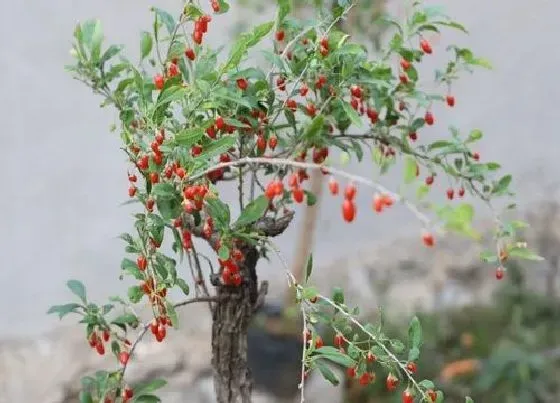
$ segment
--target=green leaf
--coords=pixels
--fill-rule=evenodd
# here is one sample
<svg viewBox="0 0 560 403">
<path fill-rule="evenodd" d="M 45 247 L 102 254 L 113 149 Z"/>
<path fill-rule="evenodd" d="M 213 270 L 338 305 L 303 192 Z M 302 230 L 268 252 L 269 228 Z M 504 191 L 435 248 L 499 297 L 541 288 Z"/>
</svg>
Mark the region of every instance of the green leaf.
<svg viewBox="0 0 560 403">
<path fill-rule="evenodd" d="M 302 289 L 302 295 L 303 299 L 312 299 L 316 297 L 319 293 L 317 289 L 315 287 L 311 286 L 310 287 L 306 287 Z"/>
<path fill-rule="evenodd" d="M 478 129 L 475 129 L 471 131 L 466 141 L 466 143 L 470 143 L 475 142 L 479 140 L 483 137 L 483 135 L 482 131 Z"/>
<path fill-rule="evenodd" d="M 310 276 L 311 276 L 313 265 L 313 256 L 314 255 L 310 254 L 307 261 L 306 270 L 306 274 L 305 281 L 307 282 Z"/>
<path fill-rule="evenodd" d="M 544 260 L 544 258 L 536 254 L 532 251 L 526 248 L 523 248 L 515 246 L 509 249 L 508 250 L 508 255 L 511 257 L 515 257 L 526 260 L 536 261 L 540 261 Z"/>
<path fill-rule="evenodd" d="M 224 0 L 217 0 L 220 7 L 220 11 L 215 14 L 223 14 L 228 12 L 230 8 L 230 5 Z"/>
<path fill-rule="evenodd" d="M 220 259 L 225 260 L 229 259 L 230 255 L 230 249 L 225 245 L 221 245 L 221 246 L 218 251 L 218 255 Z"/>
<path fill-rule="evenodd" d="M 176 330 L 178 327 L 178 319 L 176 311 L 174 306 L 170 301 L 166 301 L 166 308 L 167 314 L 171 320 L 173 326 Z"/>
<path fill-rule="evenodd" d="M 465 398 L 465 403 L 474 403 L 474 401 L 471 397 L 467 396 Z"/>
<path fill-rule="evenodd" d="M 278 3 L 277 14 L 277 25 L 278 23 L 279 27 L 291 10 L 291 1 L 289 0 L 278 0 L 277 3 Z"/>
<path fill-rule="evenodd" d="M 84 390 L 81 390 L 79 394 L 79 402 L 82 403 L 94 403 L 93 399 L 90 393 Z"/>
<path fill-rule="evenodd" d="M 306 202 L 307 206 L 312 206 L 316 204 L 317 200 L 317 198 L 315 194 L 309 191 L 305 190 L 304 189 L 304 193 L 306 196 Z"/>
<path fill-rule="evenodd" d="M 445 140 L 439 140 L 429 144 L 428 149 L 429 151 L 440 148 L 445 148 L 453 145 L 454 144 L 450 142 Z"/>
<path fill-rule="evenodd" d="M 418 200 L 422 200 L 429 192 L 430 188 L 431 187 L 425 184 L 423 184 L 419 186 L 416 192 L 416 196 Z"/>
<path fill-rule="evenodd" d="M 110 59 L 116 55 L 122 50 L 122 46 L 115 45 L 111 45 L 103 54 L 99 62 L 101 64 L 103 64 L 110 60 Z M 112 67 L 118 70 L 115 74 L 115 70 L 114 69 L 112 75 L 115 75 L 120 71 L 124 70 L 127 66 L 127 64 L 123 64 L 119 66 L 119 65 Z M 109 76 L 110 72 L 106 72 L 108 73 L 104 76 L 109 82 L 110 80 L 111 79 L 106 77 Z"/>
<path fill-rule="evenodd" d="M 208 160 L 218 155 L 223 153 L 236 144 L 236 136 L 228 135 L 214 141 L 204 148 L 202 154 L 197 157 L 198 160 Z"/>
<path fill-rule="evenodd" d="M 158 198 L 171 199 L 176 197 L 177 193 L 176 189 L 172 184 L 168 183 L 158 183 L 153 186 L 152 190 L 152 194 Z"/>
<path fill-rule="evenodd" d="M 133 303 L 138 303 L 142 298 L 144 294 L 142 288 L 139 286 L 133 286 L 128 288 L 128 296 L 129 300 Z"/>
<path fill-rule="evenodd" d="M 411 348 L 419 348 L 422 343 L 422 330 L 420 322 L 418 318 L 415 315 L 410 322 L 408 332 L 409 344 Z"/>
<path fill-rule="evenodd" d="M 333 347 L 329 346 L 323 346 L 315 351 L 317 358 L 323 358 L 330 361 L 344 366 L 348 368 L 355 366 L 356 362 L 348 356 L 342 353 L 337 349 Z"/>
<path fill-rule="evenodd" d="M 512 176 L 510 175 L 504 175 L 493 188 L 492 190 L 492 194 L 500 195 L 506 193 L 510 184 L 512 180 Z"/>
<path fill-rule="evenodd" d="M 242 227 L 254 223 L 264 215 L 268 207 L 269 203 L 268 199 L 263 195 L 261 195 L 246 206 L 244 210 L 241 213 L 235 224 L 236 227 Z"/>
<path fill-rule="evenodd" d="M 352 107 L 349 103 L 344 101 L 340 101 L 341 104 L 344 111 L 354 125 L 361 127 L 363 126 L 363 121 L 358 113 Z"/>
<path fill-rule="evenodd" d="M 67 282 L 67 286 L 71 291 L 71 292 L 80 298 L 84 304 L 87 304 L 87 301 L 86 290 L 84 286 L 80 281 L 76 280 L 70 280 Z"/>
<path fill-rule="evenodd" d="M 139 280 L 143 280 L 144 276 L 137 266 L 136 262 L 133 261 L 127 258 L 124 258 L 121 263 L 121 269 L 132 275 L 135 279 Z"/>
<path fill-rule="evenodd" d="M 310 125 L 307 128 L 303 137 L 306 139 L 311 139 L 315 137 L 323 129 L 324 123 L 324 118 L 322 115 L 318 115 L 312 120 Z"/>
<path fill-rule="evenodd" d="M 404 344 L 399 340 L 393 339 L 394 340 L 390 340 L 390 345 L 392 349 L 395 353 L 399 354 L 405 351 L 406 348 Z"/>
<path fill-rule="evenodd" d="M 423 380 L 417 383 L 425 389 L 434 389 L 435 387 L 434 383 L 430 380 Z"/>
<path fill-rule="evenodd" d="M 156 109 L 164 106 L 172 102 L 185 98 L 185 96 L 187 89 L 179 86 L 172 86 L 163 90 L 158 97 L 156 104 Z"/>
<path fill-rule="evenodd" d="M 236 68 L 240 63 L 244 55 L 248 49 L 254 46 L 265 36 L 269 33 L 274 25 L 274 22 L 268 22 L 263 24 L 256 26 L 251 33 L 243 34 L 233 46 L 227 61 L 220 70 L 223 73 Z"/>
<path fill-rule="evenodd" d="M 186 18 L 190 20 L 194 20 L 204 15 L 204 13 L 200 8 L 195 5 L 191 3 L 185 5 L 184 9 L 183 14 Z"/>
<path fill-rule="evenodd" d="M 170 35 L 175 31 L 175 27 L 176 25 L 175 21 L 172 15 L 165 11 L 161 9 L 154 7 L 151 9 L 156 13 L 157 17 L 161 20 L 166 27 L 167 30 Z"/>
<path fill-rule="evenodd" d="M 141 395 L 134 399 L 134 402 L 137 403 L 157 403 L 161 402 L 161 399 L 158 397 L 154 395 Z"/>
<path fill-rule="evenodd" d="M 148 32 L 142 32 L 141 37 L 140 47 L 141 55 L 141 60 L 142 60 L 148 56 L 151 52 L 153 47 L 153 42 L 152 35 Z"/>
<path fill-rule="evenodd" d="M 134 390 L 134 391 L 136 395 L 140 395 L 150 393 L 162 388 L 167 385 L 167 381 L 166 381 L 162 379 L 156 379 L 154 380 L 142 383 L 135 385 Z"/>
<path fill-rule="evenodd" d="M 498 262 L 498 258 L 495 253 L 494 253 L 490 251 L 482 251 L 480 255 L 480 259 L 486 263 L 494 263 Z"/>
<path fill-rule="evenodd" d="M 337 386 L 338 386 L 340 382 L 336 376 L 332 371 L 327 365 L 320 361 L 316 361 L 315 364 L 317 368 L 318 368 L 325 380 L 329 381 L 332 385 Z"/>
<path fill-rule="evenodd" d="M 419 348 L 416 347 L 412 347 L 409 351 L 408 357 L 408 361 L 417 361 L 420 356 L 420 352 Z"/>
<path fill-rule="evenodd" d="M 188 148 L 196 143 L 202 138 L 204 134 L 204 130 L 201 128 L 187 128 L 189 129 L 184 129 L 175 135 L 174 142 L 178 145 L 184 146 L 184 147 Z"/>
<path fill-rule="evenodd" d="M 223 230 L 229 228 L 230 220 L 230 213 L 229 206 L 216 197 L 206 199 L 207 210 L 211 217 L 213 218 L 217 228 Z"/>
<path fill-rule="evenodd" d="M 465 33 L 468 33 L 467 29 L 462 25 L 456 22 L 450 21 L 434 21 L 433 24 L 438 25 L 440 25 L 452 28 L 457 29 Z"/>
<path fill-rule="evenodd" d="M 251 108 L 251 103 L 246 99 L 238 95 L 237 93 L 223 89 L 224 90 L 219 90 L 214 92 L 211 94 L 214 98 L 221 99 L 227 101 L 229 101 L 248 108 Z"/>
<path fill-rule="evenodd" d="M 61 319 L 65 316 L 70 313 L 76 313 L 78 308 L 79 308 L 83 307 L 79 304 L 75 303 L 70 303 L 68 304 L 51 306 L 47 312 L 47 314 L 57 313 L 59 317 L 59 319 Z"/>
<path fill-rule="evenodd" d="M 338 305 L 343 305 L 345 300 L 343 290 L 339 287 L 334 287 L 332 297 L 334 303 Z"/>
<path fill-rule="evenodd" d="M 176 282 L 177 284 L 185 295 L 188 296 L 190 292 L 190 290 L 189 286 L 184 279 L 180 278 L 177 278 Z"/>
<path fill-rule="evenodd" d="M 101 50 L 101 46 L 103 39 L 103 34 L 101 22 L 96 19 L 93 31 L 90 44 L 91 54 L 91 61 L 96 64 L 100 59 Z"/>
<path fill-rule="evenodd" d="M 416 177 L 417 169 L 417 163 L 414 157 L 408 156 L 405 157 L 404 176 L 404 182 L 405 184 L 409 184 L 415 181 Z"/>
<path fill-rule="evenodd" d="M 130 325 L 133 327 L 137 326 L 139 324 L 139 320 L 138 319 L 135 315 L 130 313 L 126 313 L 126 314 L 121 315 L 110 322 L 117 325 Z"/>
</svg>

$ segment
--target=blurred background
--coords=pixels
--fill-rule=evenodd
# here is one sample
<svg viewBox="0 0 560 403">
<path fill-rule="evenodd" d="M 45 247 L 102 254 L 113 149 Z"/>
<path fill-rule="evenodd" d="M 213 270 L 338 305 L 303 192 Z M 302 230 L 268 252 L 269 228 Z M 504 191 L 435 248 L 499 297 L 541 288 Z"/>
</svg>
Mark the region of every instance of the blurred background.
<svg viewBox="0 0 560 403">
<path fill-rule="evenodd" d="M 359 191 L 360 219 L 350 226 L 339 217 L 339 202 L 328 198 L 321 200 L 314 245 L 315 281 L 325 293 L 336 284 L 346 289 L 350 301 L 361 306 L 364 318 L 373 318 L 381 305 L 388 313 L 388 330 L 396 336 L 406 332 L 406 323 L 415 311 L 421 315 L 426 342 L 419 368 L 420 376 L 436 380 L 453 403 L 469 393 L 480 402 L 559 402 L 560 318 L 558 259 L 560 252 L 560 216 L 557 167 L 560 151 L 556 106 L 560 101 L 560 82 L 554 76 L 560 68 L 560 54 L 557 50 L 559 2 L 551 0 L 432 1 L 426 4 L 444 4 L 447 13 L 468 27 L 470 36 L 449 32 L 433 39 L 435 51 L 427 71 L 446 62 L 445 46 L 453 41 L 492 61 L 494 71 L 480 71 L 459 81 L 452 89 L 458 103 L 454 109 L 434 109 L 437 122 L 430 132 L 443 138 L 450 123 L 464 130 L 479 128 L 485 133 L 479 150 L 483 160 L 500 162 L 506 172 L 513 173 L 520 215 L 532 223 L 525 236 L 547 261 L 539 264 L 511 265 L 504 282 L 495 282 L 493 267 L 479 263 L 478 254 L 482 246 L 452 238 L 443 241 L 434 253 L 426 254 L 418 244 L 419 224 L 402 208 L 379 217 L 368 213 L 371 194 Z M 108 42 L 125 44 L 132 58 L 139 54 L 139 33 L 151 24 L 150 2 L 145 0 L 50 1 L 22 0 L 4 6 L 6 18 L 0 27 L 1 47 L 0 60 L 1 168 L 3 179 L 0 201 L 0 251 L 2 292 L 0 296 L 0 402 L 75 402 L 80 375 L 111 364 L 92 355 L 78 326 L 45 314 L 49 306 L 69 300 L 65 282 L 72 277 L 84 282 L 92 299 L 100 300 L 125 291 L 127 285 L 117 279 L 124 246 L 117 236 L 131 227 L 130 208 L 119 205 L 127 199 L 126 157 L 119 149 L 120 139 L 108 130 L 115 117 L 112 111 L 98 108 L 100 100 L 65 72 L 75 23 L 94 17 L 102 20 Z M 139 380 L 155 375 L 169 379 L 162 402 L 212 402 L 208 335 L 210 318 L 202 306 L 182 310 L 183 325 L 167 346 L 144 344 L 129 374 Z M 272 336 L 265 325 L 256 325 L 254 344 L 271 346 L 253 354 L 259 391 L 254 401 L 273 402 L 293 401 L 298 370 L 287 351 L 293 351 L 293 339 Z M 231 1 L 232 11 L 212 24 L 208 37 L 212 47 L 219 47 L 247 25 L 270 19 L 273 12 L 259 0 Z M 384 396 L 381 381 L 365 390 L 344 383 L 335 389 L 312 377 L 307 401 L 392 402 L 399 397 Z M 383 30 L 371 22 L 381 9 L 402 16 L 401 1 L 363 1 L 347 28 L 358 40 L 371 44 L 383 36 Z M 270 282 L 270 304 L 281 303 L 287 284 L 279 262 L 259 262 L 259 275 Z M 277 242 L 289 262 L 294 256 L 305 210 L 296 211 L 296 223 Z M 346 170 L 366 176 L 373 175 L 372 164 L 351 162 Z M 171 11 L 181 8 L 179 0 L 159 0 L 156 6 Z M 482 206 L 476 212 L 481 227 L 488 228 L 489 216 Z M 398 183 L 399 174 L 389 174 L 380 180 L 387 185 Z M 273 307 L 269 307 L 262 323 L 274 316 Z M 276 382 L 283 373 L 286 383 Z"/>
</svg>

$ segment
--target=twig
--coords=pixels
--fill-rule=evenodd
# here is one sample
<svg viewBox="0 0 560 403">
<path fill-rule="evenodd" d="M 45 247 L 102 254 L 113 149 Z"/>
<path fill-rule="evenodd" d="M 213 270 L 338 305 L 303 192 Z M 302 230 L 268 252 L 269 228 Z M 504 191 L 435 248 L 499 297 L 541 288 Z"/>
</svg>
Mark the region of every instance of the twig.
<svg viewBox="0 0 560 403">
<path fill-rule="evenodd" d="M 295 161 L 289 159 L 285 159 L 258 157 L 247 157 L 234 161 L 217 164 L 201 172 L 190 177 L 189 180 L 192 181 L 197 179 L 216 169 L 237 166 L 247 164 L 265 164 L 285 166 L 290 166 L 298 168 L 311 169 L 325 169 L 331 174 L 343 177 L 355 182 L 360 183 L 377 190 L 392 197 L 396 201 L 402 202 L 426 227 L 430 225 L 431 220 L 412 203 L 404 198 L 400 195 L 390 191 L 383 186 L 364 177 L 348 173 L 344 171 L 334 168 L 319 164 Z"/>
</svg>

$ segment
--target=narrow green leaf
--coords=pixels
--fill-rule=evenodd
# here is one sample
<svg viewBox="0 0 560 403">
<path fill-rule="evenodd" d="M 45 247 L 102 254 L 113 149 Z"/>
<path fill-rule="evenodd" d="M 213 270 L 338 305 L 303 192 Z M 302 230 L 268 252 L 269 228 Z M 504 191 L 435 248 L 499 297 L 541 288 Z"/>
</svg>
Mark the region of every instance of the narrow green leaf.
<svg viewBox="0 0 560 403">
<path fill-rule="evenodd" d="M 167 381 L 166 381 L 162 379 L 156 379 L 146 382 L 145 382 L 135 385 L 135 389 L 134 389 L 136 394 L 139 395 L 150 393 L 162 388 L 167 385 Z"/>
<path fill-rule="evenodd" d="M 189 286 L 184 279 L 181 278 L 177 278 L 176 282 L 179 287 L 186 296 L 188 296 L 190 292 L 190 288 Z"/>
<path fill-rule="evenodd" d="M 312 206 L 316 204 L 317 200 L 317 198 L 315 194 L 307 190 L 304 190 L 304 193 L 306 197 L 306 202 L 307 206 Z"/>
<path fill-rule="evenodd" d="M 495 253 L 494 253 L 490 251 L 482 251 L 480 255 L 481 260 L 485 262 L 486 263 L 496 263 L 498 260 L 498 258 Z"/>
<path fill-rule="evenodd" d="M 172 15 L 165 11 L 161 9 L 154 7 L 151 9 L 156 13 L 157 17 L 161 20 L 166 27 L 167 30 L 170 35 L 174 32 L 176 24 L 174 19 Z"/>
<path fill-rule="evenodd" d="M 312 120 L 310 125 L 307 128 L 305 132 L 304 137 L 306 139 L 311 139 L 315 137 L 323 129 L 324 123 L 324 118 L 322 115 L 318 115 Z"/>
<path fill-rule="evenodd" d="M 333 347 L 329 346 L 324 346 L 314 351 L 316 352 L 318 358 L 323 358 L 330 361 L 344 366 L 348 368 L 355 366 L 356 362 L 348 356 L 342 353 L 337 349 Z"/>
<path fill-rule="evenodd" d="M 122 270 L 128 273 L 138 280 L 143 280 L 144 276 L 137 266 L 136 262 L 133 261 L 127 258 L 124 258 L 121 262 L 121 270 Z"/>
<path fill-rule="evenodd" d="M 236 136 L 232 135 L 228 135 L 214 141 L 208 146 L 204 147 L 202 154 L 197 157 L 198 160 L 208 160 L 218 155 L 223 153 L 233 146 L 234 146 L 237 140 Z"/>
<path fill-rule="evenodd" d="M 194 20 L 197 19 L 203 15 L 204 15 L 204 13 L 200 8 L 195 5 L 191 3 L 189 3 L 185 5 L 184 9 L 183 14 L 186 18 L 190 20 Z"/>
<path fill-rule="evenodd" d="M 343 290 L 339 287 L 334 287 L 333 290 L 333 296 L 332 298 L 334 303 L 338 305 L 340 305 L 344 304 L 345 299 Z"/>
<path fill-rule="evenodd" d="M 229 206 L 216 197 L 206 199 L 207 210 L 211 217 L 213 218 L 217 228 L 223 230 L 229 228 L 230 220 L 230 213 Z"/>
<path fill-rule="evenodd" d="M 418 318 L 414 316 L 409 325 L 408 334 L 409 340 L 409 344 L 411 348 L 419 348 L 422 343 L 422 330 L 420 322 Z"/>
<path fill-rule="evenodd" d="M 141 287 L 139 286 L 133 286 L 128 288 L 128 296 L 129 300 L 133 303 L 137 303 L 141 300 L 143 295 L 143 291 Z"/>
<path fill-rule="evenodd" d="M 172 184 L 168 183 L 156 183 L 152 188 L 152 194 L 157 197 L 170 199 L 171 198 L 175 198 L 177 194 L 177 192 L 175 188 Z"/>
<path fill-rule="evenodd" d="M 219 247 L 218 255 L 220 259 L 224 260 L 228 260 L 230 256 L 230 249 L 225 245 L 221 245 L 220 249 Z"/>
<path fill-rule="evenodd" d="M 57 313 L 59 317 L 59 319 L 61 319 L 65 316 L 70 313 L 76 313 L 77 309 L 81 307 L 81 305 L 76 303 L 70 303 L 68 304 L 51 306 L 47 312 L 47 314 Z"/>
<path fill-rule="evenodd" d="M 363 121 L 357 111 L 353 109 L 351 105 L 347 102 L 343 101 L 340 101 L 341 104 L 344 111 L 354 125 L 361 127 L 363 126 Z"/>
<path fill-rule="evenodd" d="M 161 401 L 162 400 L 158 397 L 154 395 L 141 395 L 134 399 L 134 402 L 137 403 L 160 403 Z"/>
<path fill-rule="evenodd" d="M 151 52 L 153 47 L 153 42 L 152 35 L 148 32 L 142 32 L 141 37 L 140 47 L 141 55 L 141 60 L 142 60 L 148 56 Z"/>
<path fill-rule="evenodd" d="M 337 386 L 338 386 L 340 382 L 336 376 L 329 367 L 325 364 L 318 360 L 318 361 L 315 362 L 316 367 L 318 368 L 325 380 L 329 381 L 332 385 Z"/>
<path fill-rule="evenodd" d="M 510 175 L 506 175 L 501 178 L 493 188 L 492 190 L 492 194 L 500 195 L 506 193 L 510 184 L 512 180 L 512 176 Z"/>
<path fill-rule="evenodd" d="M 471 131 L 466 141 L 466 143 L 471 143 L 475 142 L 479 140 L 483 137 L 483 135 L 482 131 L 478 129 L 475 129 Z"/>
<path fill-rule="evenodd" d="M 306 274 L 305 281 L 307 282 L 311 275 L 313 267 L 313 256 L 314 255 L 310 254 L 307 261 L 306 270 Z"/>
<path fill-rule="evenodd" d="M 467 396 L 465 398 L 465 403 L 474 403 L 474 401 L 471 397 Z"/>
<path fill-rule="evenodd" d="M 526 260 L 536 261 L 540 261 L 544 260 L 544 258 L 536 254 L 532 251 L 526 248 L 517 247 L 513 247 L 508 250 L 508 253 L 510 257 L 515 257 Z"/>
<path fill-rule="evenodd" d="M 409 184 L 415 181 L 418 167 L 417 163 L 415 158 L 411 156 L 406 156 L 405 159 L 404 164 L 405 162 L 404 169 L 404 182 L 405 184 Z"/>
<path fill-rule="evenodd" d="M 82 403 L 94 403 L 93 399 L 91 395 L 88 391 L 82 390 L 81 390 L 79 394 L 79 402 Z"/>
<path fill-rule="evenodd" d="M 132 327 L 136 327 L 139 323 L 138 319 L 135 315 L 130 313 L 126 313 L 126 314 L 121 315 L 110 322 L 117 325 L 131 325 Z"/>
<path fill-rule="evenodd" d="M 175 308 L 171 302 L 170 301 L 166 301 L 166 308 L 167 314 L 172 322 L 172 326 L 176 329 L 178 328 L 178 319 L 177 314 Z"/>
<path fill-rule="evenodd" d="M 103 34 L 101 22 L 96 19 L 94 28 L 91 39 L 90 47 L 91 51 L 91 61 L 97 64 L 100 59 L 102 40 L 103 42 Z"/>
<path fill-rule="evenodd" d="M 84 304 L 87 304 L 87 301 L 86 290 L 84 286 L 80 281 L 76 280 L 70 280 L 67 282 L 67 286 L 71 291 L 71 292 L 80 298 Z"/>
<path fill-rule="evenodd" d="M 189 128 L 183 130 L 176 134 L 174 138 L 174 142 L 178 145 L 184 146 L 184 147 L 188 148 L 195 144 L 202 138 L 204 134 L 204 130 L 201 128 Z"/>
<path fill-rule="evenodd" d="M 268 207 L 269 203 L 268 199 L 263 195 L 261 195 L 246 206 L 244 210 L 241 213 L 235 224 L 236 227 L 242 227 L 254 223 L 264 215 Z"/>
</svg>

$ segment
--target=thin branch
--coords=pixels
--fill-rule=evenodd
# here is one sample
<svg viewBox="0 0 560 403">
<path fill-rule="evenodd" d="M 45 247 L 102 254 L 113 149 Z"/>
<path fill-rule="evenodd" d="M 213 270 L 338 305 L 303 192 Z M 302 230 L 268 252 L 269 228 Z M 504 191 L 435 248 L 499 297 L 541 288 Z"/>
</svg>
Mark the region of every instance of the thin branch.
<svg viewBox="0 0 560 403">
<path fill-rule="evenodd" d="M 298 168 L 311 169 L 325 169 L 331 174 L 343 177 L 352 181 L 363 184 L 390 196 L 396 201 L 401 202 L 410 211 L 426 226 L 430 225 L 431 220 L 423 213 L 415 205 L 398 194 L 390 191 L 383 186 L 364 177 L 348 173 L 344 171 L 334 168 L 319 164 L 295 161 L 288 159 L 284 159 L 260 157 L 247 157 L 234 161 L 217 164 L 201 172 L 190 177 L 189 180 L 192 181 L 197 179 L 216 169 L 237 166 L 247 164 L 266 164 L 284 166 L 290 166 Z"/>
<path fill-rule="evenodd" d="M 174 304 L 174 308 L 176 308 L 188 305 L 194 303 L 205 302 L 209 302 L 209 303 L 213 302 L 217 302 L 219 299 L 216 297 L 205 296 L 203 297 L 196 297 Z"/>
</svg>

